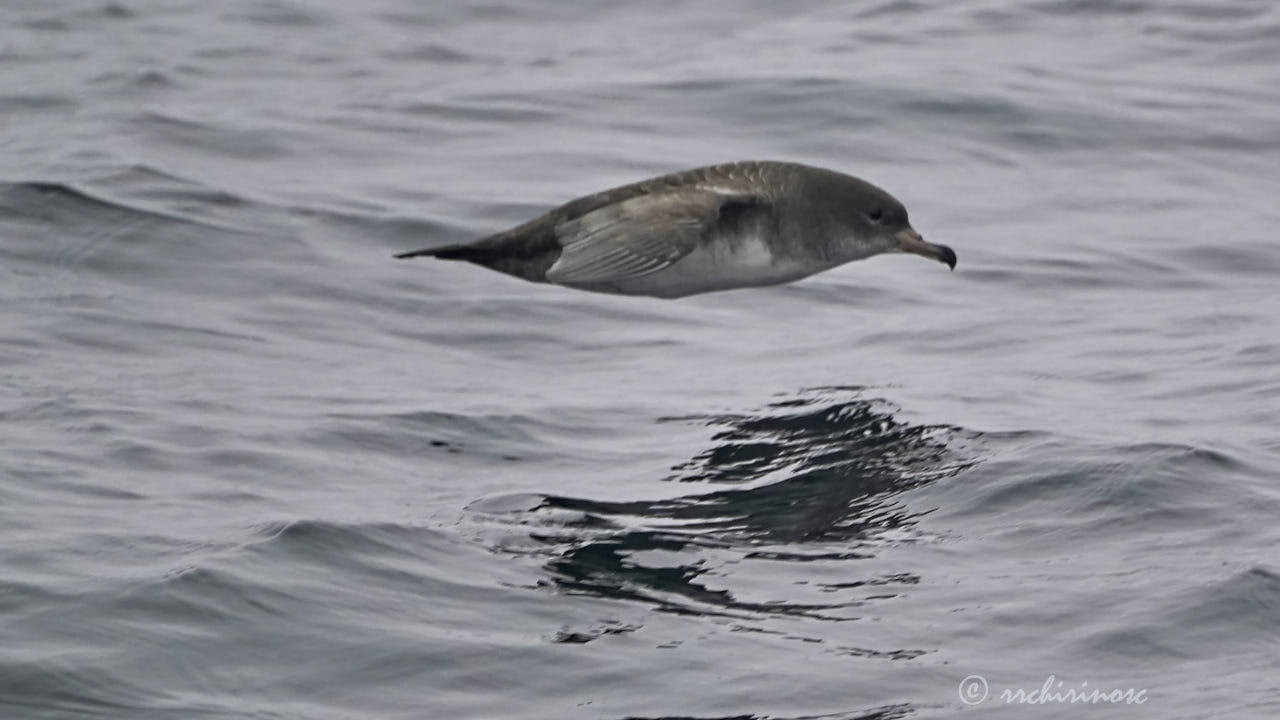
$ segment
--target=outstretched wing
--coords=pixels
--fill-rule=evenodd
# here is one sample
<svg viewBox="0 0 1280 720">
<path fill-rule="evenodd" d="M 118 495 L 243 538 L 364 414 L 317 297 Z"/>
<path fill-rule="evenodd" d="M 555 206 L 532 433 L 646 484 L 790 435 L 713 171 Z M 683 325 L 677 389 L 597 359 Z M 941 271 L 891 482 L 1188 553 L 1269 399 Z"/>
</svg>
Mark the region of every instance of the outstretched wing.
<svg viewBox="0 0 1280 720">
<path fill-rule="evenodd" d="M 743 207 L 763 204 L 763 198 L 755 195 L 724 191 L 714 188 L 684 188 L 641 195 L 602 207 L 557 225 L 554 231 L 563 248 L 560 256 L 547 272 L 547 281 L 568 285 L 610 282 L 651 274 L 669 266 L 695 249 L 722 221 L 722 215 L 735 214 Z"/>
</svg>

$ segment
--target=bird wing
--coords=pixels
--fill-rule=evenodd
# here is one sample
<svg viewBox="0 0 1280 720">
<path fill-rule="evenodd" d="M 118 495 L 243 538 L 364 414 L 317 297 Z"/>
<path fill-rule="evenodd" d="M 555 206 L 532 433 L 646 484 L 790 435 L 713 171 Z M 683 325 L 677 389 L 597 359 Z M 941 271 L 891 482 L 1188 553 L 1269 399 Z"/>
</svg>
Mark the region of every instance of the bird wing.
<svg viewBox="0 0 1280 720">
<path fill-rule="evenodd" d="M 732 206 L 755 205 L 765 202 L 761 196 L 717 188 L 686 188 L 641 195 L 601 207 L 557 225 L 555 233 L 563 248 L 560 256 L 547 272 L 547 281 L 567 285 L 610 282 L 651 274 L 669 266 L 695 249 L 700 241 L 721 221 L 722 212 Z"/>
</svg>

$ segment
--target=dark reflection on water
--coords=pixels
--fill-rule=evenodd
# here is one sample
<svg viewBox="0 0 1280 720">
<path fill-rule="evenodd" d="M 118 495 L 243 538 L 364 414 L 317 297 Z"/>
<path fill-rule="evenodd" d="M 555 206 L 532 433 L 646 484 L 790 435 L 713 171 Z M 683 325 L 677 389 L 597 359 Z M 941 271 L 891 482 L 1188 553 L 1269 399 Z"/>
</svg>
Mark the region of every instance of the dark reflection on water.
<svg viewBox="0 0 1280 720">
<path fill-rule="evenodd" d="M 554 556 L 544 565 L 551 577 L 544 583 L 561 591 L 649 603 L 666 612 L 702 615 L 790 615 L 832 620 L 849 619 L 829 612 L 862 604 L 860 600 L 813 602 L 739 600 L 731 589 L 711 587 L 709 576 L 723 583 L 720 565 L 755 560 L 813 562 L 853 560 L 872 557 L 878 544 L 918 540 L 915 526 L 922 511 L 909 510 L 898 498 L 904 492 L 955 474 L 971 463 L 948 445 L 970 434 L 953 427 L 916 425 L 898 420 L 887 402 L 863 398 L 856 388 L 832 388 L 807 391 L 749 413 L 662 419 L 720 427 L 709 448 L 674 468 L 670 480 L 733 486 L 669 499 L 619 502 L 547 495 L 529 512 L 555 519 L 541 524 L 533 539 Z M 835 594 L 854 588 L 912 585 L 920 580 L 910 572 L 901 572 L 820 586 Z"/>
<path fill-rule="evenodd" d="M 706 518 L 706 523 L 697 526 L 765 542 L 809 542 L 859 540 L 873 532 L 913 525 L 912 515 L 888 500 L 895 494 L 958 472 L 964 466 L 948 456 L 947 440 L 956 428 L 912 425 L 897 420 L 886 403 L 858 398 L 835 400 L 830 394 L 857 391 L 853 387 L 811 390 L 798 397 L 772 403 L 757 414 L 735 414 L 672 419 L 727 427 L 712 438 L 717 444 L 675 469 L 671 480 L 741 484 L 773 480 L 766 485 L 688 496 L 669 503 L 658 503 L 645 514 L 684 519 Z"/>
</svg>

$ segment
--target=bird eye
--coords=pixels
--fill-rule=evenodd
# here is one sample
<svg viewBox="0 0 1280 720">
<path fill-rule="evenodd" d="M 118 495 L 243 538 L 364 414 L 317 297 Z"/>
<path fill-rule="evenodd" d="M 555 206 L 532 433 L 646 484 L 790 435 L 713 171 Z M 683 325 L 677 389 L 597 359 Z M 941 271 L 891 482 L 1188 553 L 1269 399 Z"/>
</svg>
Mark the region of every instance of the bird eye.
<svg viewBox="0 0 1280 720">
<path fill-rule="evenodd" d="M 882 209 L 877 207 L 873 209 L 868 212 L 867 217 L 873 222 L 879 222 L 884 218 L 884 213 Z"/>
</svg>

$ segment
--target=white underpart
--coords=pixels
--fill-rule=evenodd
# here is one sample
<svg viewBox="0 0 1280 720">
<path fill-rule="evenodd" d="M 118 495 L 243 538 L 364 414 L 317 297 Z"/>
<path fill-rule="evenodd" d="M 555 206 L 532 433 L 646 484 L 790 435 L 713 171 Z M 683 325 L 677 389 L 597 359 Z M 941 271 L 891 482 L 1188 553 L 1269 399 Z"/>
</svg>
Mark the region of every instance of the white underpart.
<svg viewBox="0 0 1280 720">
<path fill-rule="evenodd" d="M 726 289 L 773 285 L 792 281 L 826 269 L 827 265 L 805 264 L 793 260 L 776 258 L 760 236 L 738 236 L 732 240 L 721 238 L 701 246 L 669 266 L 651 274 L 620 280 L 606 284 L 581 286 L 587 289 L 631 295 L 645 295 L 666 298 L 671 298 Z"/>
</svg>

